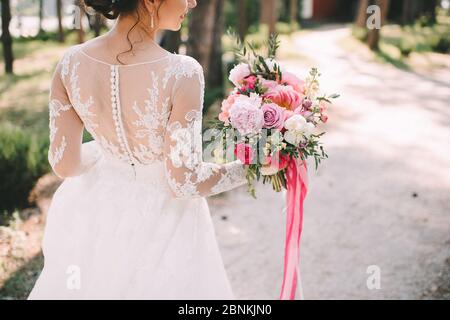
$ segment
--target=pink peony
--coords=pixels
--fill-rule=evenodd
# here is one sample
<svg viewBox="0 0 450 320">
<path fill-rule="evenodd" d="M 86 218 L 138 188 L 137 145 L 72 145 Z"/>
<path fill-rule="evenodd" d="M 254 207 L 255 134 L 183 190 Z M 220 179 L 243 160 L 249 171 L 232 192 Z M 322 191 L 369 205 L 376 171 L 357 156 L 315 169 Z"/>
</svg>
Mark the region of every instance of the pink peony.
<svg viewBox="0 0 450 320">
<path fill-rule="evenodd" d="M 269 99 L 273 102 L 284 108 L 288 110 L 293 110 L 298 107 L 301 103 L 303 98 L 300 93 L 294 90 L 292 86 L 288 85 L 289 86 L 279 85 L 278 86 L 264 94 L 264 98 Z"/>
<path fill-rule="evenodd" d="M 276 104 L 272 103 L 268 104 L 263 104 L 262 109 L 264 116 L 264 128 L 271 129 L 273 128 L 280 129 L 283 127 L 284 123 L 284 109 L 283 109 Z"/>
<path fill-rule="evenodd" d="M 231 93 L 222 103 L 221 107 L 221 111 L 222 111 L 219 115 L 219 120 L 223 122 L 227 125 L 229 124 L 229 119 L 230 113 L 229 115 L 229 110 L 232 106 L 234 103 L 237 96 L 235 93 Z"/>
<path fill-rule="evenodd" d="M 243 135 L 259 132 L 262 128 L 264 123 L 264 116 L 263 112 L 260 107 L 261 107 L 262 99 L 256 93 L 251 93 L 250 97 L 243 95 L 238 96 L 229 111 L 231 124 L 235 128 Z"/>
<path fill-rule="evenodd" d="M 249 65 L 244 63 L 241 63 L 237 65 L 230 71 L 229 79 L 235 86 L 239 86 L 241 85 L 243 80 L 251 74 L 251 71 Z"/>
<path fill-rule="evenodd" d="M 278 83 L 276 81 L 264 79 L 263 77 L 259 76 L 259 81 L 261 84 L 263 88 L 267 88 L 269 91 L 276 88 L 278 85 Z"/>
<path fill-rule="evenodd" d="M 293 89 L 302 94 L 304 94 L 304 88 L 305 82 L 300 79 L 294 74 L 290 72 L 286 72 L 286 71 L 282 73 L 282 78 L 281 83 L 284 84 L 289 85 L 293 87 Z"/>
</svg>

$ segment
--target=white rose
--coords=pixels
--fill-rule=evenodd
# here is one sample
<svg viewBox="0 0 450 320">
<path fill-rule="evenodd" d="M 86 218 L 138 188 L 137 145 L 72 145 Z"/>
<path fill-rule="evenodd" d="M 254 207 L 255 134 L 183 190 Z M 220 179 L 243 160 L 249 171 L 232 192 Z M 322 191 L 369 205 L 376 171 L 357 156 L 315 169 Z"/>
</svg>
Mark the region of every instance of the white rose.
<svg viewBox="0 0 450 320">
<path fill-rule="evenodd" d="M 302 116 L 298 114 L 295 114 L 286 120 L 284 125 L 287 130 L 299 130 L 299 131 L 303 130 L 307 123 L 306 119 Z"/>
<path fill-rule="evenodd" d="M 302 132 L 297 130 L 289 130 L 291 131 L 286 131 L 284 135 L 285 140 L 291 144 L 296 146 L 305 141 L 305 139 Z"/>
<path fill-rule="evenodd" d="M 306 126 L 304 128 L 304 135 L 309 138 L 309 137 L 313 132 L 315 128 L 314 124 L 310 122 L 307 122 Z"/>
</svg>

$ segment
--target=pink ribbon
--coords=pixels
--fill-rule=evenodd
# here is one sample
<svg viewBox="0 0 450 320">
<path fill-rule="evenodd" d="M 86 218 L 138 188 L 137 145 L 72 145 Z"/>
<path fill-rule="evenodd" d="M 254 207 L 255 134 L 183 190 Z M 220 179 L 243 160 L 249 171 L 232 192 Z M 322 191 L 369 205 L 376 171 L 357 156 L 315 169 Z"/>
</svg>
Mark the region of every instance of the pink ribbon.
<svg viewBox="0 0 450 320">
<path fill-rule="evenodd" d="M 302 229 L 303 215 L 303 204 L 308 188 L 308 179 L 306 162 L 300 159 L 290 158 L 286 172 L 287 194 L 286 231 L 284 266 L 284 274 L 282 287 L 280 297 L 281 300 L 294 300 L 296 291 L 299 272 L 298 268 L 300 255 L 300 238 Z"/>
</svg>

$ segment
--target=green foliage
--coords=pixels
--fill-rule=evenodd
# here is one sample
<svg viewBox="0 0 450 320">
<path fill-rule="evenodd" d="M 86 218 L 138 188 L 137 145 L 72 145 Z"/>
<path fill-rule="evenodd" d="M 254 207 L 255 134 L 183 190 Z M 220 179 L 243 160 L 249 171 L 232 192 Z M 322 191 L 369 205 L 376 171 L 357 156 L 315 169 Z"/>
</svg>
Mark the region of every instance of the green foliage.
<svg viewBox="0 0 450 320">
<path fill-rule="evenodd" d="M 362 28 L 357 26 L 352 26 L 352 33 L 353 37 L 354 37 L 359 40 L 363 42 L 367 41 L 368 33 L 366 28 Z"/>
<path fill-rule="evenodd" d="M 442 13 L 437 15 L 437 21 L 434 21 L 430 16 L 424 15 L 420 17 L 412 24 L 402 26 L 394 24 L 384 25 L 381 30 L 380 47 L 380 55 L 386 56 L 386 60 L 395 60 L 389 53 L 383 51 L 383 47 L 391 47 L 401 55 L 400 61 L 402 57 L 407 57 L 413 52 L 433 52 L 446 53 L 450 52 L 450 19 L 447 19 Z M 368 29 L 354 26 L 352 28 L 352 35 L 357 39 L 365 43 L 368 35 Z"/>
<path fill-rule="evenodd" d="M 439 37 L 437 41 L 431 44 L 433 51 L 440 53 L 450 53 L 450 37 L 447 33 L 447 35 L 443 35 L 440 37 Z"/>
<path fill-rule="evenodd" d="M 0 123 L 0 145 L 2 146 L 0 150 L 0 175 L 2 179 L 0 186 L 0 211 L 10 211 L 28 206 L 28 196 L 36 181 L 42 175 L 50 170 L 47 158 L 47 152 L 49 144 L 47 135 L 42 134 L 36 135 L 32 135 L 30 131 L 27 131 L 8 122 Z"/>
<path fill-rule="evenodd" d="M 262 0 L 245 0 L 245 7 L 246 11 L 245 12 L 247 23 L 250 29 L 257 28 L 259 22 L 260 8 Z M 237 19 L 239 15 L 237 11 L 238 7 L 237 0 L 225 1 L 224 11 L 225 17 L 225 28 L 237 26 Z"/>
</svg>

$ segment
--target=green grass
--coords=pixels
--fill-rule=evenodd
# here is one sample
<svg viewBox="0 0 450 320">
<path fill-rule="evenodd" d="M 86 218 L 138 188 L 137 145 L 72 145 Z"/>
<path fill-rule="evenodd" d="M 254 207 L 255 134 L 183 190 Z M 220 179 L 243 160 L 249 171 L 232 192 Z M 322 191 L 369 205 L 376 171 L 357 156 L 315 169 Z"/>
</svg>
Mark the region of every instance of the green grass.
<svg viewBox="0 0 450 320">
<path fill-rule="evenodd" d="M 42 253 L 37 255 L 13 273 L 11 275 L 8 279 L 0 289 L 0 299 L 7 300 L 16 300 L 18 299 L 23 300 L 27 298 L 35 283 L 43 267 L 44 261 Z"/>
<path fill-rule="evenodd" d="M 385 25 L 381 30 L 381 34 L 378 51 L 374 52 L 375 56 L 379 61 L 391 64 L 401 69 L 407 70 L 411 69 L 410 63 L 408 58 L 412 53 L 417 54 L 425 54 L 433 52 L 442 53 L 450 53 L 450 21 L 447 17 L 439 16 L 437 24 L 431 25 L 424 25 L 419 19 L 415 24 L 403 26 L 392 24 Z M 367 29 L 353 26 L 352 31 L 353 36 L 360 41 L 365 42 L 367 35 Z"/>
</svg>

